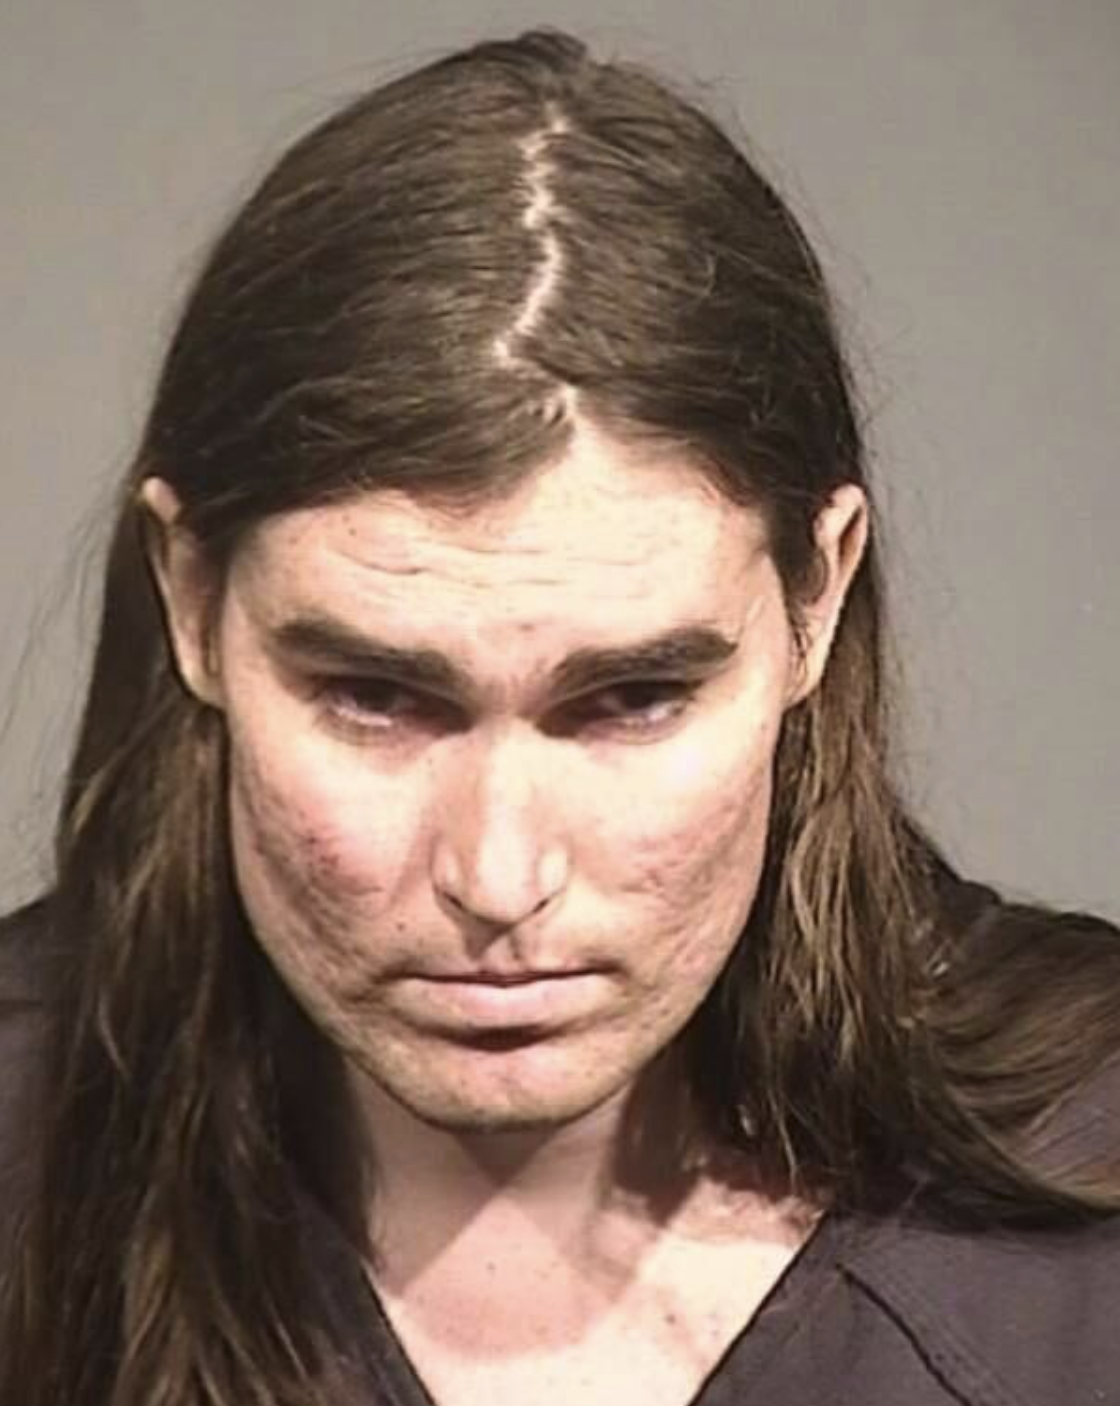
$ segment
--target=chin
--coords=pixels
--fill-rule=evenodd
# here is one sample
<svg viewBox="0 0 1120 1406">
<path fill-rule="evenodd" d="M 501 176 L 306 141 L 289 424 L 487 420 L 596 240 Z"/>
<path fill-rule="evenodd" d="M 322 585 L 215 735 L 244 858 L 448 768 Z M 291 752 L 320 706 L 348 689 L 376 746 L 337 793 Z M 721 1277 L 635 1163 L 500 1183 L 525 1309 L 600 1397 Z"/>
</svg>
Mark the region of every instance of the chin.
<svg viewBox="0 0 1120 1406">
<path fill-rule="evenodd" d="M 612 1068 L 605 1060 L 589 1060 L 586 1053 L 544 1042 L 512 1048 L 455 1047 L 434 1056 L 415 1051 L 407 1062 L 398 1058 L 357 1059 L 365 1083 L 381 1093 L 428 1127 L 458 1134 L 537 1134 L 556 1130 L 586 1117 L 628 1085 L 634 1074 L 629 1068 Z"/>
<path fill-rule="evenodd" d="M 554 1110 L 508 1108 L 500 1110 L 477 1107 L 468 1108 L 444 1106 L 435 1108 L 413 1107 L 408 1111 L 428 1126 L 438 1131 L 464 1136 L 533 1135 L 548 1134 L 578 1120 L 587 1110 L 568 1111 L 562 1115 Z"/>
</svg>

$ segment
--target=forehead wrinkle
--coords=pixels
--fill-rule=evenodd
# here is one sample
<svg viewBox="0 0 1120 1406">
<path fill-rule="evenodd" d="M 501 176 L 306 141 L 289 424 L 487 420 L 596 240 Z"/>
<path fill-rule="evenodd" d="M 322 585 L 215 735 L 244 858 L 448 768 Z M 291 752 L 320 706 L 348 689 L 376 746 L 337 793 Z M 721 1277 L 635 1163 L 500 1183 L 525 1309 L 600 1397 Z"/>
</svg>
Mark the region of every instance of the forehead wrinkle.
<svg viewBox="0 0 1120 1406">
<path fill-rule="evenodd" d="M 512 541 L 508 536 L 491 540 L 463 540 L 432 538 L 413 538 L 406 543 L 385 529 L 374 529 L 373 539 L 359 546 L 343 541 L 324 544 L 327 550 L 337 553 L 358 565 L 404 575 L 440 569 L 446 561 L 459 557 L 464 560 L 505 561 L 513 565 L 523 560 L 532 565 L 552 558 L 565 573 L 574 565 L 626 568 L 640 566 L 678 545 L 685 545 L 689 535 L 685 528 L 671 534 L 635 530 L 631 522 L 629 534 L 630 551 L 619 550 L 618 538 L 613 536 L 603 550 L 590 550 L 575 540 L 569 541 L 561 537 L 552 542 Z"/>
<path fill-rule="evenodd" d="M 631 521 L 628 531 L 635 550 L 619 553 L 615 537 L 605 551 L 589 551 L 577 541 L 560 538 L 550 543 L 472 540 L 402 538 L 385 522 L 370 525 L 363 531 L 323 521 L 312 523 L 274 525 L 269 533 L 256 535 L 245 551 L 246 559 L 259 567 L 284 569 L 284 557 L 298 558 L 308 551 L 313 555 L 336 556 L 361 569 L 401 576 L 439 573 L 457 556 L 468 563 L 472 560 L 537 563 L 550 557 L 558 563 L 555 574 L 523 578 L 527 584 L 550 584 L 571 580 L 572 567 L 639 568 L 679 546 L 688 544 L 689 533 L 683 524 L 672 534 L 636 531 Z M 700 553 L 705 560 L 710 559 L 712 551 Z M 719 550 L 719 541 L 712 544 L 713 550 Z"/>
<path fill-rule="evenodd" d="M 499 579 L 455 569 L 461 563 L 452 547 L 450 564 L 436 543 L 433 561 L 409 559 L 413 543 L 386 560 L 372 559 L 335 540 L 324 541 L 309 523 L 292 544 L 296 549 L 290 561 L 282 537 L 260 547 L 249 567 L 263 604 L 277 605 L 305 580 L 313 586 L 312 600 L 328 601 L 333 593 L 344 608 L 408 618 L 447 614 L 449 605 L 458 628 L 467 623 L 455 608 L 456 596 L 475 617 L 468 622 L 475 630 L 498 626 L 530 633 L 594 608 L 597 618 L 608 604 L 629 608 L 640 602 L 647 617 L 656 617 L 660 606 L 674 615 L 749 607 L 755 594 L 749 585 L 767 556 L 762 542 L 744 542 L 745 534 L 735 532 L 740 550 L 729 553 L 728 532 L 720 531 L 711 551 L 692 554 L 685 576 L 661 552 L 630 560 L 588 558 L 576 548 L 545 575 L 538 572 Z M 299 537 L 316 544 L 309 555 L 299 549 Z M 546 592 L 546 600 L 530 599 L 534 592 Z M 524 565 L 540 565 L 535 552 Z M 331 569 L 330 558 L 341 564 L 343 570 Z M 595 571 L 606 567 L 608 581 Z M 682 579 L 688 585 L 687 594 L 681 594 Z M 482 602 L 494 609 L 481 612 Z"/>
<path fill-rule="evenodd" d="M 419 580 L 425 577 L 472 594 L 566 587 L 579 597 L 588 592 L 597 599 L 643 597 L 664 581 L 708 582 L 713 590 L 737 589 L 765 550 L 765 530 L 758 516 L 713 495 L 710 485 L 672 478 L 666 492 L 656 478 L 628 474 L 624 454 L 621 468 L 596 466 L 574 463 L 570 471 L 540 478 L 528 497 L 454 519 L 397 490 L 372 490 L 350 500 L 303 509 L 265 523 L 252 537 L 251 565 L 282 581 L 299 574 L 331 576 L 331 557 L 365 576 Z"/>
<path fill-rule="evenodd" d="M 546 573 L 533 572 L 527 562 L 523 571 L 503 572 L 499 579 L 432 563 L 399 563 L 371 562 L 342 554 L 362 579 L 372 579 L 375 584 L 378 576 L 421 582 L 431 581 L 437 588 L 484 596 L 496 592 L 567 589 L 577 595 L 583 589 L 600 599 L 604 589 L 603 579 L 586 576 L 579 568 L 583 559 L 575 557 L 556 563 L 554 569 Z M 630 596 L 647 597 L 651 585 L 647 575 L 624 577 L 612 582 L 610 589 L 613 597 L 618 599 Z M 624 572 L 645 562 L 604 562 L 596 558 L 594 565 Z"/>
<path fill-rule="evenodd" d="M 717 547 L 679 566 L 662 551 L 631 559 L 588 557 L 577 550 L 555 561 L 553 569 L 543 573 L 531 569 L 541 563 L 527 560 L 522 571 L 515 560 L 509 562 L 510 570 L 495 575 L 470 571 L 471 561 L 372 561 L 342 549 L 337 554 L 345 564 L 347 583 L 360 595 L 384 589 L 397 598 L 395 583 L 401 582 L 400 607 L 413 610 L 438 601 L 438 597 L 427 595 L 426 586 L 475 599 L 497 598 L 500 618 L 509 620 L 518 613 L 518 593 L 525 593 L 521 604 L 530 611 L 538 604 L 529 599 L 530 593 L 563 591 L 569 602 L 559 601 L 551 609 L 567 613 L 586 597 L 598 607 L 639 601 L 654 613 L 662 601 L 666 608 L 711 610 L 714 602 L 697 599 L 707 593 L 725 599 L 730 595 L 750 599 L 750 582 L 766 559 L 765 549 L 756 545 L 741 560 L 727 559 Z M 409 593 L 404 582 L 417 583 L 416 593 Z"/>
</svg>

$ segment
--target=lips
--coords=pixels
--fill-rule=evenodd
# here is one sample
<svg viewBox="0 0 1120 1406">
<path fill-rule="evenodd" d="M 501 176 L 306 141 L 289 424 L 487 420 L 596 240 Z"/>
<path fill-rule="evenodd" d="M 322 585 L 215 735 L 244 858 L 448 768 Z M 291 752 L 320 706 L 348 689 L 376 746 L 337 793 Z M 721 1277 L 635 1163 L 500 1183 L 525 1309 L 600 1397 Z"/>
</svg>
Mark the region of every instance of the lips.
<svg viewBox="0 0 1120 1406">
<path fill-rule="evenodd" d="M 422 1024 L 450 1033 L 530 1027 L 559 1027 L 587 1017 L 601 1005 L 605 997 L 607 978 L 602 971 L 568 969 L 560 971 L 477 972 L 416 976 L 404 980 L 398 989 L 402 1000 Z"/>
<path fill-rule="evenodd" d="M 538 970 L 507 972 L 471 972 L 440 974 L 427 977 L 426 979 L 441 982 L 458 982 L 503 987 L 527 984 L 537 981 L 556 980 L 589 974 L 589 969 L 568 969 L 566 970 Z"/>
</svg>

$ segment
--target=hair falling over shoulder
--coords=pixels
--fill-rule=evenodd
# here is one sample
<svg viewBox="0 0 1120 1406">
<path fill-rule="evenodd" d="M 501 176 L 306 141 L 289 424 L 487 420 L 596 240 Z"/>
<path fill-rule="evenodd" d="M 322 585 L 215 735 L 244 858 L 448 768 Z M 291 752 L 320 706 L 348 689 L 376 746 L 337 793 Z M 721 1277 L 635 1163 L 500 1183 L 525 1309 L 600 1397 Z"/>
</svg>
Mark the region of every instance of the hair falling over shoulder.
<svg viewBox="0 0 1120 1406">
<path fill-rule="evenodd" d="M 792 618 L 813 595 L 813 517 L 839 484 L 868 485 L 856 398 L 820 266 L 793 216 L 752 162 L 692 103 L 634 65 L 595 61 L 576 40 L 549 30 L 465 50 L 377 88 L 335 113 L 283 156 L 219 236 L 185 304 L 119 505 L 91 683 L 59 822 L 48 936 L 60 959 L 50 1018 L 47 1109 L 34 1180 L 4 1289 L 0 1401 L 28 1406 L 315 1406 L 345 1400 L 329 1312 L 306 1273 L 295 1181 L 310 1182 L 345 1220 L 344 1144 L 302 1134 L 293 1082 L 315 1076 L 317 1107 L 342 1097 L 337 1065 L 283 991 L 247 929 L 230 869 L 222 718 L 187 694 L 175 673 L 146 558 L 139 484 L 157 469 L 183 502 L 183 519 L 221 570 L 251 527 L 271 515 L 380 486 L 467 508 L 499 496 L 566 443 L 572 408 L 626 436 L 685 444 L 723 494 L 763 511 Z M 958 909 L 959 885 L 906 812 L 890 777 L 888 669 L 878 551 L 873 533 L 820 688 L 788 715 L 777 762 L 776 804 L 762 890 L 733 958 L 686 1034 L 698 1099 L 721 1138 L 749 1144 L 776 1181 L 842 1206 L 874 1208 L 924 1185 L 951 1207 L 995 1220 L 1072 1219 L 1120 1206 L 1116 1167 L 1039 1169 L 1028 1150 L 1045 1120 L 1120 1050 L 1120 937 L 1103 925 L 992 904 L 982 919 Z"/>
</svg>

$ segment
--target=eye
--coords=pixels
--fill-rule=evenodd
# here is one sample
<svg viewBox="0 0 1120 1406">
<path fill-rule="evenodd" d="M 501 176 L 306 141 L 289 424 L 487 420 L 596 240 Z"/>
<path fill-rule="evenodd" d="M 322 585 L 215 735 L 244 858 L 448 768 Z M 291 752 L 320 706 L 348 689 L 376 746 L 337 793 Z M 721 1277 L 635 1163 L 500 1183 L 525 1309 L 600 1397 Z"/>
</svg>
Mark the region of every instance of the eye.
<svg viewBox="0 0 1120 1406">
<path fill-rule="evenodd" d="M 578 708 L 581 714 L 592 714 L 595 720 L 602 720 L 607 726 L 627 732 L 654 731 L 681 715 L 691 702 L 696 690 L 695 684 L 677 680 L 643 681 L 622 683 L 600 691 Z"/>
<path fill-rule="evenodd" d="M 398 734 L 405 730 L 446 729 L 464 725 L 452 705 L 389 680 L 376 678 L 335 676 L 317 680 L 312 694 L 330 725 L 363 737 Z M 576 700 L 564 709 L 570 723 L 632 736 L 653 734 L 679 717 L 688 707 L 698 687 L 694 682 L 675 680 L 637 680 L 618 684 Z"/>
<path fill-rule="evenodd" d="M 432 719 L 439 710 L 439 704 L 389 680 L 355 677 L 333 677 L 319 681 L 314 695 L 330 719 L 352 729 L 367 732 L 387 731 L 406 723 L 420 722 Z"/>
</svg>

